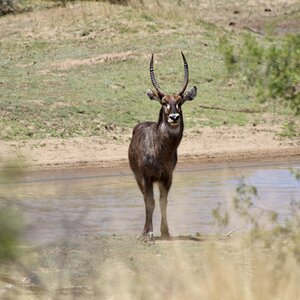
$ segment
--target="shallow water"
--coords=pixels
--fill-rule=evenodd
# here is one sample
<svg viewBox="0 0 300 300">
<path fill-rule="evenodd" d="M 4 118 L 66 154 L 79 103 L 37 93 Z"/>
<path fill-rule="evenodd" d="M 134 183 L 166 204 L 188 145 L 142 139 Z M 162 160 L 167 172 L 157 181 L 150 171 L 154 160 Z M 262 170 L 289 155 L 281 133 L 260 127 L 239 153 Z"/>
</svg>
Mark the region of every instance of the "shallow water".
<svg viewBox="0 0 300 300">
<path fill-rule="evenodd" d="M 93 170 L 88 172 L 50 173 L 36 174 L 23 179 L 9 187 L 10 194 L 22 204 L 26 222 L 26 239 L 42 242 L 53 240 L 74 234 L 140 234 L 144 224 L 144 204 L 140 192 L 132 175 L 129 170 L 106 172 Z M 241 180 L 256 187 L 258 191 L 258 197 L 254 202 L 261 208 L 278 212 L 281 219 L 287 218 L 290 213 L 290 200 L 300 200 L 300 183 L 291 175 L 290 168 L 300 168 L 300 163 L 293 163 L 232 165 L 207 167 L 195 166 L 177 169 L 174 175 L 173 185 L 169 195 L 168 216 L 169 225 L 171 234 L 215 233 L 220 231 L 213 223 L 212 210 L 220 203 L 222 208 L 232 212 L 232 200 L 236 193 L 237 186 Z M 160 213 L 158 202 L 154 214 L 154 233 L 159 234 Z M 231 224 L 223 230 L 227 232 L 240 225 L 240 220 L 233 218 Z"/>
</svg>

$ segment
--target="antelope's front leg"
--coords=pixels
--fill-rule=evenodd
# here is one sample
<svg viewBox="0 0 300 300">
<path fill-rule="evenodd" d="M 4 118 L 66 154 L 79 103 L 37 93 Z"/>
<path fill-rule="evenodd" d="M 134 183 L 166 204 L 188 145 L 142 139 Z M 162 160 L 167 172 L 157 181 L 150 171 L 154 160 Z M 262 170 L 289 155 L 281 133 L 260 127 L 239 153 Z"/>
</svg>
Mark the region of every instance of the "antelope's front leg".
<svg viewBox="0 0 300 300">
<path fill-rule="evenodd" d="M 163 238 L 170 238 L 170 235 L 168 227 L 167 218 L 167 208 L 168 198 L 167 200 L 169 190 L 171 184 L 159 183 L 160 197 L 159 201 L 160 201 L 161 221 L 161 228 L 160 226 L 161 236 Z"/>
<path fill-rule="evenodd" d="M 152 237 L 153 235 L 153 220 L 152 222 L 153 217 L 153 213 L 155 206 L 154 196 L 153 191 L 153 183 L 151 182 L 147 182 L 145 185 L 144 198 L 145 206 L 145 210 L 146 216 L 144 229 L 143 234 L 144 236 L 148 236 Z"/>
</svg>

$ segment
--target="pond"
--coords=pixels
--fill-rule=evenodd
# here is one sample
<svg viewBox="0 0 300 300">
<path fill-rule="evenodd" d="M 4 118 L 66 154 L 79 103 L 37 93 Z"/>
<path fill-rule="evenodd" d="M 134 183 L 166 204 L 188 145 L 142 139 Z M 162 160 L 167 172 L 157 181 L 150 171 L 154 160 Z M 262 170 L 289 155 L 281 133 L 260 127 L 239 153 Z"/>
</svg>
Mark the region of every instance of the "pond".
<svg viewBox="0 0 300 300">
<path fill-rule="evenodd" d="M 134 234 L 139 235 L 142 231 L 144 223 L 144 203 L 134 178 L 130 170 L 99 170 L 71 171 L 33 174 L 9 186 L 10 195 L 21 203 L 26 225 L 26 238 L 38 242 L 45 242 L 76 234 Z M 290 204 L 292 200 L 300 200 L 300 182 L 295 179 L 290 169 L 300 169 L 300 162 L 291 163 L 260 163 L 205 166 L 198 165 L 178 167 L 174 174 L 173 184 L 169 195 L 168 214 L 168 220 L 171 234 L 176 235 L 180 234 L 185 235 L 198 233 L 217 233 L 220 229 L 213 223 L 212 210 L 220 204 L 222 209 L 232 212 L 232 200 L 235 195 L 238 184 L 242 181 L 257 188 L 258 192 L 258 197 L 254 199 L 258 208 L 268 211 L 275 210 L 282 220 L 290 215 Z M 154 212 L 154 234 L 159 234 L 160 215 L 158 202 Z M 239 225 L 240 220 L 232 218 L 232 222 L 224 231 L 229 231 Z M 156 200 L 158 193 L 156 189 Z"/>
</svg>

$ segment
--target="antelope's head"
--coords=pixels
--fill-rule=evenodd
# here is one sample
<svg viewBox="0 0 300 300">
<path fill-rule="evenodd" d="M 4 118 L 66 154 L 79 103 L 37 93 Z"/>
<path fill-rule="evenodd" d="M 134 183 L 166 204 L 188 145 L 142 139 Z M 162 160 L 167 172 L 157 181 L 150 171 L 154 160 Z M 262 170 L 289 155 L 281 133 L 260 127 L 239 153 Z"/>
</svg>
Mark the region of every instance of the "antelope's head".
<svg viewBox="0 0 300 300">
<path fill-rule="evenodd" d="M 151 81 L 156 91 L 148 89 L 146 93 L 150 100 L 155 100 L 159 101 L 162 106 L 161 110 L 163 115 L 163 119 L 166 121 L 169 126 L 174 127 L 178 126 L 182 120 L 182 113 L 181 108 L 182 104 L 186 101 L 192 101 L 196 97 L 197 91 L 197 87 L 193 87 L 186 92 L 187 85 L 188 87 L 189 75 L 188 64 L 185 57 L 183 53 L 181 52 L 183 60 L 184 66 L 184 80 L 181 88 L 179 92 L 175 94 L 169 95 L 163 92 L 163 91 L 158 84 L 155 78 L 153 66 L 154 56 L 153 53 L 150 62 L 150 75 Z"/>
</svg>

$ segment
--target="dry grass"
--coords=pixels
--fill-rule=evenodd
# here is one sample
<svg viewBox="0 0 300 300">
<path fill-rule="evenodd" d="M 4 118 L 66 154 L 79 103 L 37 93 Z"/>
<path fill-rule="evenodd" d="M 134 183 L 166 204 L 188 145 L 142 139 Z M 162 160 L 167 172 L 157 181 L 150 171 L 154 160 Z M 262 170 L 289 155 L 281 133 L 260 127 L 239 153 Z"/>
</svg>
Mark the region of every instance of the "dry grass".
<svg viewBox="0 0 300 300">
<path fill-rule="evenodd" d="M 97 237 L 83 243 L 79 247 L 71 243 L 44 248 L 41 252 L 35 254 L 35 260 L 39 260 L 40 266 L 36 266 L 35 273 L 42 281 L 45 289 L 39 292 L 21 279 L 15 281 L 9 290 L 5 284 L 1 284 L 0 293 L 8 299 L 44 299 L 61 297 L 65 299 L 83 298 L 96 299 L 192 299 L 214 300 L 221 299 L 227 300 L 242 299 L 250 300 L 281 299 L 298 300 L 300 296 L 299 278 L 300 274 L 299 263 L 291 253 L 286 253 L 281 261 L 277 255 L 283 251 L 279 249 L 271 251 L 258 244 L 251 244 L 243 237 L 237 237 L 226 239 L 210 238 L 201 242 L 189 241 L 157 242 L 153 244 L 145 244 L 130 236 Z M 286 241 L 287 246 L 291 241 Z"/>
</svg>

